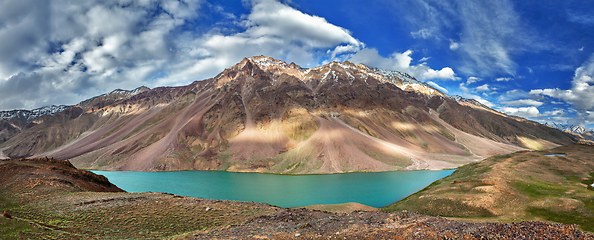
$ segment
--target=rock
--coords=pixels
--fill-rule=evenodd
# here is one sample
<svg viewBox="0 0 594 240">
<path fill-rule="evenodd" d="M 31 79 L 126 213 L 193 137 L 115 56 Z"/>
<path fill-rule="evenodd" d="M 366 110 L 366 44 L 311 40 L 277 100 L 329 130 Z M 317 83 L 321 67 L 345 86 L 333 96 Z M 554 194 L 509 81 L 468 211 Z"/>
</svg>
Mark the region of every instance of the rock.
<svg viewBox="0 0 594 240">
<path fill-rule="evenodd" d="M 206 207 L 205 211 L 208 211 L 212 209 L 210 207 Z"/>
<path fill-rule="evenodd" d="M 296 237 L 298 237 L 302 235 L 300 233 L 296 233 L 295 236 Z"/>
</svg>

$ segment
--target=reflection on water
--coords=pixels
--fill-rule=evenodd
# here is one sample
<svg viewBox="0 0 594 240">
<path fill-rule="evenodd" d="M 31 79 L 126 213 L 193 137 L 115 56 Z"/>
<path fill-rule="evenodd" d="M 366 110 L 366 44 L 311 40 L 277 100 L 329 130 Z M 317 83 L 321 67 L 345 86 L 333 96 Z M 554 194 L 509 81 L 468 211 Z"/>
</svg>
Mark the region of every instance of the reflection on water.
<svg viewBox="0 0 594 240">
<path fill-rule="evenodd" d="M 106 176 L 112 183 L 129 192 L 164 192 L 193 197 L 245 201 L 261 202 L 283 207 L 297 207 L 316 204 L 332 204 L 352 202 L 356 202 L 374 207 L 383 207 L 398 201 L 411 194 L 422 189 L 435 181 L 451 174 L 455 170 L 444 170 L 440 171 L 406 171 L 371 173 L 354 173 L 323 175 L 281 175 L 250 173 L 238 173 L 218 171 L 189 171 L 167 172 L 93 171 L 94 173 Z"/>
</svg>

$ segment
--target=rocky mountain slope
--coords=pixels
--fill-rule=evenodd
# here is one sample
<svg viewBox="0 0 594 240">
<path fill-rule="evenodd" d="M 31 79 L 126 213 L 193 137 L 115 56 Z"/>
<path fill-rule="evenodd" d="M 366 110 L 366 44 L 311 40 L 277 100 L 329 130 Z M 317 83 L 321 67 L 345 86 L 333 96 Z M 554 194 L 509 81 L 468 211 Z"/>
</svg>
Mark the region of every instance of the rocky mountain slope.
<svg viewBox="0 0 594 240">
<path fill-rule="evenodd" d="M 48 156 L 60 159 L 70 159 L 75 166 L 89 169 L 154 171 L 167 170 L 223 170 L 301 174 L 414 169 L 439 169 L 455 167 L 500 153 L 507 153 L 525 149 L 542 149 L 576 142 L 577 137 L 535 122 L 499 113 L 473 100 L 444 94 L 428 85 L 402 73 L 371 68 L 346 62 L 334 62 L 314 68 L 302 68 L 297 65 L 261 56 L 248 58 L 225 70 L 213 78 L 194 82 L 188 86 L 141 89 L 132 94 L 125 91 L 115 91 L 68 108 L 20 131 L 0 145 L 3 155 L 13 158 L 32 156 Z"/>
</svg>

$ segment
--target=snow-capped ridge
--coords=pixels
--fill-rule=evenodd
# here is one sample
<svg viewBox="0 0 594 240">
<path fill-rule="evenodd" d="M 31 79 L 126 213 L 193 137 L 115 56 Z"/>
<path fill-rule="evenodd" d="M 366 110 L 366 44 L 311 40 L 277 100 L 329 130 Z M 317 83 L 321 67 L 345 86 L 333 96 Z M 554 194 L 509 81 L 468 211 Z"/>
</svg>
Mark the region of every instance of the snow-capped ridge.
<svg viewBox="0 0 594 240">
<path fill-rule="evenodd" d="M 430 98 L 437 96 L 452 99 L 459 103 L 463 103 L 470 106 L 482 108 L 491 111 L 495 111 L 486 105 L 472 99 L 468 99 L 458 96 L 452 96 L 442 92 L 429 84 L 419 80 L 407 73 L 402 72 L 371 67 L 364 64 L 355 64 L 348 61 L 334 61 L 312 68 L 303 68 L 294 63 L 288 64 L 284 61 L 264 56 L 255 56 L 244 58 L 241 62 L 227 69 L 216 76 L 214 80 L 218 80 L 217 88 L 233 81 L 239 75 L 236 75 L 237 71 L 243 69 L 249 62 L 261 70 L 272 74 L 273 84 L 276 84 L 275 76 L 280 76 L 284 74 L 293 76 L 304 82 L 317 81 L 324 83 L 330 82 L 334 84 L 341 82 L 353 85 L 353 82 L 358 79 L 369 85 L 368 80 L 373 79 L 383 83 L 389 83 L 394 85 L 404 91 L 413 91 L 424 95 Z M 254 69 L 246 74 L 254 76 Z"/>
<path fill-rule="evenodd" d="M 29 122 L 38 118 L 45 115 L 53 115 L 62 111 L 70 107 L 66 105 L 61 105 L 57 106 L 53 104 L 52 106 L 48 106 L 34 109 L 30 110 L 18 110 L 0 111 L 0 119 L 5 120 L 11 120 L 16 118 L 26 121 L 24 122 Z"/>
<path fill-rule="evenodd" d="M 584 134 L 590 132 L 594 132 L 581 126 L 575 125 L 567 124 L 552 122 L 546 122 L 543 124 L 563 131 L 575 133 L 580 134 Z"/>
</svg>

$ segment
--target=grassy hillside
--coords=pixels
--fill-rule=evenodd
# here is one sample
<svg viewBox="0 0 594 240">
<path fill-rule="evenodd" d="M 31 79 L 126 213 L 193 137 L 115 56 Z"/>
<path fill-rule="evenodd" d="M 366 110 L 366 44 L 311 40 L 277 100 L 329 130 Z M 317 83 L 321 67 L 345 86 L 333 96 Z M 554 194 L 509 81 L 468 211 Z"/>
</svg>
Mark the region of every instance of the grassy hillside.
<svg viewBox="0 0 594 240">
<path fill-rule="evenodd" d="M 108 182 L 105 177 L 82 170 L 78 170 L 65 161 L 48 159 L 23 159 L 19 160 L 0 160 L 0 239 L 155 239 L 168 238 L 194 231 L 201 231 L 218 227 L 241 223 L 256 216 L 273 212 L 280 209 L 266 204 L 201 199 L 161 193 L 127 193 Z"/>
<path fill-rule="evenodd" d="M 524 151 L 511 154 L 494 156 L 480 162 L 465 165 L 449 176 L 436 182 L 424 189 L 384 209 L 388 211 L 395 211 L 406 210 L 423 214 L 472 219 L 480 221 L 514 222 L 526 220 L 544 220 L 570 224 L 577 224 L 586 231 L 594 231 L 594 189 L 591 185 L 594 181 L 594 146 L 576 144 L 557 148 L 546 151 Z"/>
</svg>

